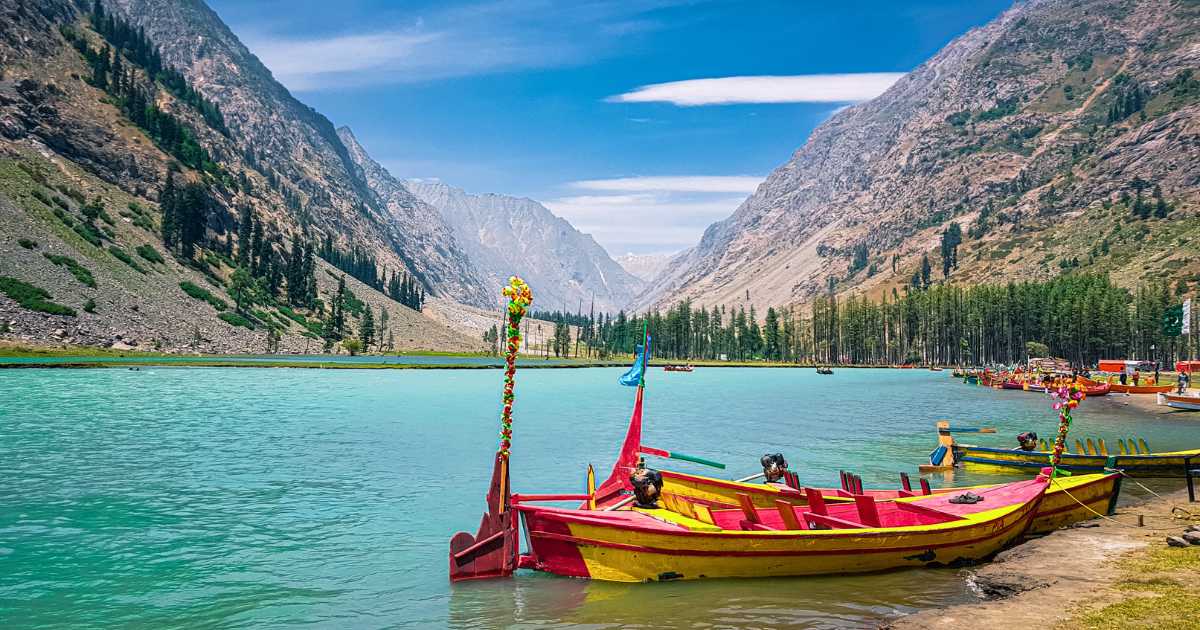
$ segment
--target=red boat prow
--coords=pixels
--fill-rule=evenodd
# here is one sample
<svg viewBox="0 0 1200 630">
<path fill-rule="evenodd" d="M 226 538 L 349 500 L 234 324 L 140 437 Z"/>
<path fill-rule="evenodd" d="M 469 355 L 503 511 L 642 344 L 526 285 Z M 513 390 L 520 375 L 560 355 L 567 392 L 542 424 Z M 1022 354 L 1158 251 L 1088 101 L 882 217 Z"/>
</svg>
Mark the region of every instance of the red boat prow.
<svg viewBox="0 0 1200 630">
<path fill-rule="evenodd" d="M 483 515 L 478 532 L 473 536 L 466 532 L 458 532 L 450 539 L 449 573 L 451 582 L 457 581 L 508 576 L 516 569 L 519 546 L 517 527 L 517 514 L 512 509 L 507 461 L 501 453 L 496 453 L 491 485 L 487 497 L 488 511 Z"/>
</svg>

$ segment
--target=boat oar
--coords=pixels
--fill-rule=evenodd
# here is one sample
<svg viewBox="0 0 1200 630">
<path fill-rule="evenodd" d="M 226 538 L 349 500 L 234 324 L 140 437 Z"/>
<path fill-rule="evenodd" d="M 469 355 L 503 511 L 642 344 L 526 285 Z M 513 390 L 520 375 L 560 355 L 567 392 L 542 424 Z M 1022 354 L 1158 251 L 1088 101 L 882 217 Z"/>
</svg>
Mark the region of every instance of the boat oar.
<svg viewBox="0 0 1200 630">
<path fill-rule="evenodd" d="M 644 454 L 690 462 L 704 465 L 720 469 L 727 468 L 724 464 L 696 456 L 686 454 L 642 445 L 638 451 Z"/>
</svg>

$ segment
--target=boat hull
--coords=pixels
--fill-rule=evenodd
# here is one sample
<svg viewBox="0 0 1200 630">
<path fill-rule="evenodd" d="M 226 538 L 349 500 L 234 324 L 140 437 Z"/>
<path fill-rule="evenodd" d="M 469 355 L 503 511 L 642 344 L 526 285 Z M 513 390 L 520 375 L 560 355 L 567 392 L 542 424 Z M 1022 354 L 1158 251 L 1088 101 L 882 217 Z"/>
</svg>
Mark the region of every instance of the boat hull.
<svg viewBox="0 0 1200 630">
<path fill-rule="evenodd" d="M 1110 393 L 1142 394 L 1170 393 L 1175 387 L 1171 385 L 1142 385 L 1138 386 L 1116 383 L 1108 383 L 1080 377 L 1077 380 L 1086 386 L 1093 386 L 1108 385 Z"/>
<path fill-rule="evenodd" d="M 1057 478 L 1051 481 L 1027 534 L 1032 535 L 1046 534 L 1062 527 L 1110 513 L 1119 495 L 1121 475 L 1115 473 L 1094 473 Z M 772 509 L 780 499 L 796 505 L 807 505 L 806 495 L 793 489 L 776 485 L 730 481 L 671 471 L 660 471 L 664 481 L 662 493 L 669 506 L 673 497 L 682 497 L 688 501 L 712 507 L 732 507 L 738 505 L 738 494 L 746 494 L 756 507 Z M 827 503 L 853 502 L 846 492 L 836 489 L 822 488 L 818 491 L 824 496 Z M 880 500 L 896 499 L 904 495 L 898 490 L 867 488 L 863 493 Z M 968 490 L 963 487 L 933 489 L 934 494 Z"/>
<path fill-rule="evenodd" d="M 1089 455 L 1065 453 L 1061 456 L 1060 468 L 1073 472 L 1104 472 L 1106 468 L 1121 469 L 1129 476 L 1140 477 L 1184 477 L 1184 461 L 1186 457 L 1200 457 L 1200 448 L 1187 451 L 1137 455 Z M 1019 471 L 1035 475 L 1048 463 L 1050 453 L 1043 451 L 1025 451 L 997 448 L 955 445 L 954 450 L 955 460 L 970 469 L 986 472 L 1012 472 Z"/>
<path fill-rule="evenodd" d="M 1183 410 L 1200 411 L 1200 396 L 1196 396 L 1169 394 L 1159 394 L 1159 404 L 1164 404 L 1170 407 Z"/>
<path fill-rule="evenodd" d="M 768 531 L 708 530 L 692 530 L 636 512 L 595 512 L 521 506 L 530 542 L 530 554 L 521 560 L 524 566 L 568 576 L 620 582 L 641 582 L 685 579 L 747 577 L 772 577 L 873 572 L 907 567 L 950 566 L 985 559 L 1026 533 L 1043 497 L 1041 492 L 1024 501 L 977 513 L 967 520 L 931 525 L 891 528 Z"/>
</svg>

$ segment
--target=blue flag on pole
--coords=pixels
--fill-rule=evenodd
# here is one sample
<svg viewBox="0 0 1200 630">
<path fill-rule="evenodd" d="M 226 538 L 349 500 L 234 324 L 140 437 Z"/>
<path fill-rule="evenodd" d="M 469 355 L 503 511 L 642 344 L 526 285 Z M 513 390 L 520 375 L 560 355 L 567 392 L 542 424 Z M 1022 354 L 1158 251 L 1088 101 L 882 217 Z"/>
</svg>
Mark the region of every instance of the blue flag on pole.
<svg viewBox="0 0 1200 630">
<path fill-rule="evenodd" d="M 645 365 L 649 359 L 649 354 L 647 350 L 642 344 L 636 345 L 636 358 L 634 364 L 619 379 L 619 383 L 626 386 L 637 387 L 641 382 Z"/>
</svg>

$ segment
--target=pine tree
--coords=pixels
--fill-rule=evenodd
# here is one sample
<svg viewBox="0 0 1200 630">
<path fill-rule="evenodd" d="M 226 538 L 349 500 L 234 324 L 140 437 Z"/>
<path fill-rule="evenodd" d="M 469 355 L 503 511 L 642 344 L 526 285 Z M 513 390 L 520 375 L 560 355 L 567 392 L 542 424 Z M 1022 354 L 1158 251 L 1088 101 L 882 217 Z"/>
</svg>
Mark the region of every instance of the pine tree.
<svg viewBox="0 0 1200 630">
<path fill-rule="evenodd" d="M 943 233 L 941 241 L 941 248 L 943 272 L 944 277 L 948 277 L 952 269 L 957 268 L 957 250 L 962 241 L 962 233 L 961 228 L 957 222 L 951 222 Z"/>
<path fill-rule="evenodd" d="M 169 167 L 165 186 L 159 197 L 159 204 L 162 216 L 162 240 L 164 245 L 169 251 L 173 250 L 177 240 L 178 228 L 177 207 L 177 192 L 174 179 L 174 169 Z"/>
<path fill-rule="evenodd" d="M 254 278 L 251 275 L 244 267 L 237 267 L 231 276 L 231 283 L 228 290 L 229 296 L 235 301 L 235 310 L 239 313 L 245 313 L 247 306 L 253 304 L 256 298 L 257 288 Z"/>
<path fill-rule="evenodd" d="M 375 320 L 371 306 L 368 304 L 365 306 L 363 315 L 360 324 L 360 329 L 359 338 L 363 345 L 364 351 L 368 351 L 375 338 Z"/>
<path fill-rule="evenodd" d="M 332 302 L 329 316 L 325 324 L 325 337 L 327 341 L 337 341 L 344 338 L 345 328 L 345 311 L 346 299 L 345 276 L 340 276 L 337 291 Z"/>
<path fill-rule="evenodd" d="M 249 268 L 252 275 L 261 277 L 264 254 L 264 244 L 263 225 L 261 221 L 255 221 L 253 225 L 250 242 Z"/>
</svg>

